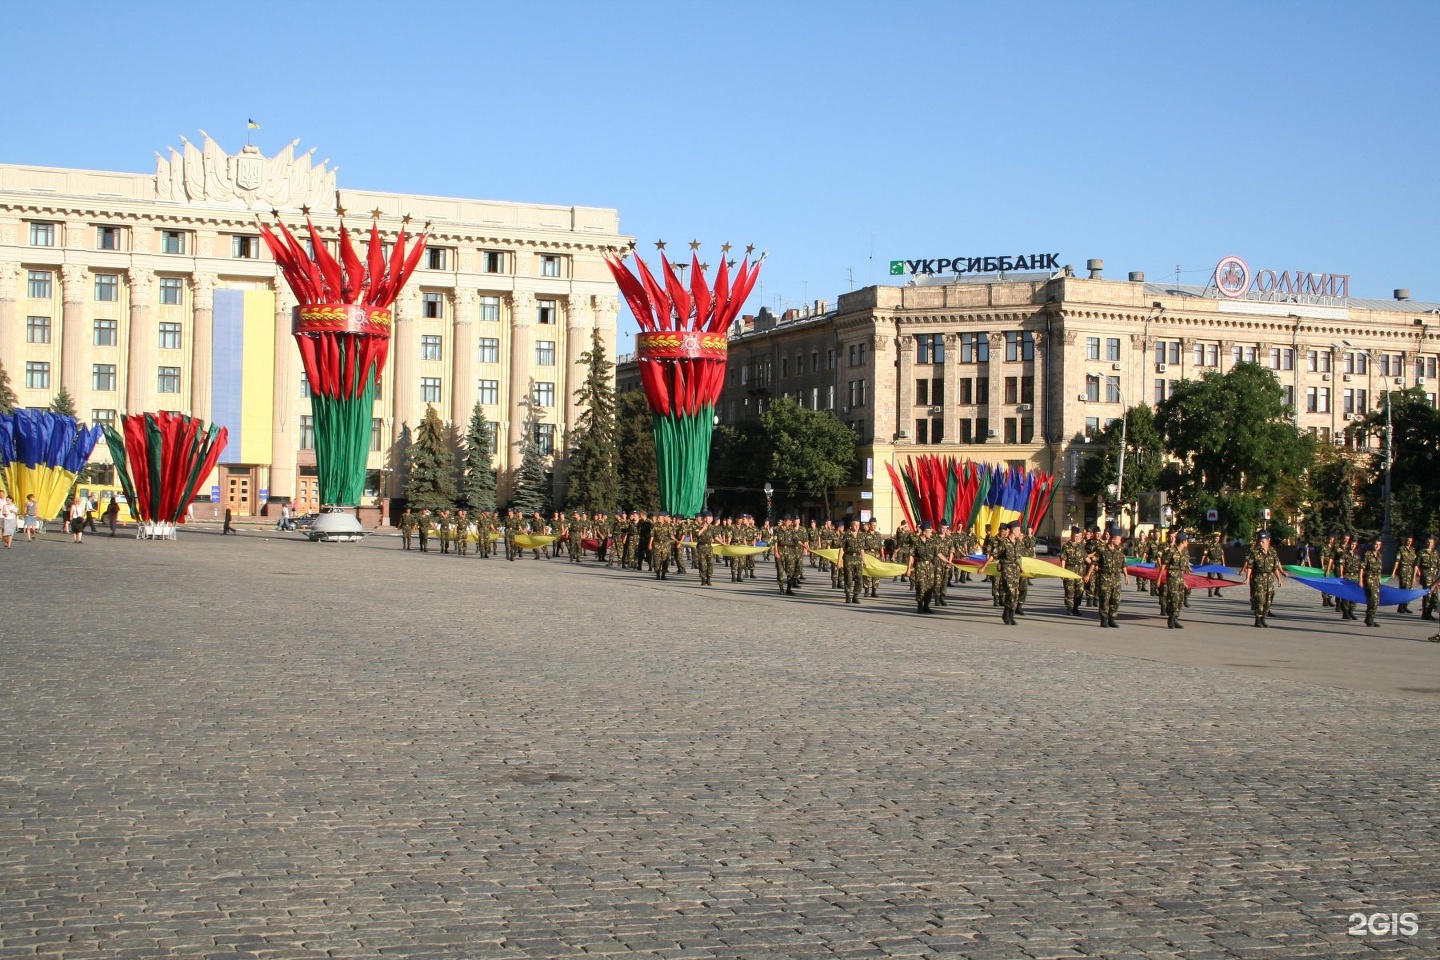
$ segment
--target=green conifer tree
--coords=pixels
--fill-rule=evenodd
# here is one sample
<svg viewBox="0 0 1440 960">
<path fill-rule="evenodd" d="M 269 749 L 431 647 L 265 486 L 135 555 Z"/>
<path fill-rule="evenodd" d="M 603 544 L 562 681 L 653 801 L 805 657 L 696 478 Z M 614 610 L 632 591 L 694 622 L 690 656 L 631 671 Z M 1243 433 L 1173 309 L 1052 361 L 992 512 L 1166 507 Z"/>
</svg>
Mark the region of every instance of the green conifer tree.
<svg viewBox="0 0 1440 960">
<path fill-rule="evenodd" d="M 613 513 L 616 507 L 619 489 L 615 424 L 615 395 L 613 383 L 613 364 L 607 359 L 599 328 L 592 329 L 592 347 L 580 357 L 587 366 L 587 377 L 582 387 L 574 392 L 582 407 L 573 439 L 574 443 L 569 459 L 568 507 L 590 513 Z"/>
<path fill-rule="evenodd" d="M 465 441 L 465 452 L 460 494 L 460 499 L 468 509 L 476 511 L 494 510 L 496 505 L 496 475 L 493 467 L 490 435 L 482 405 L 477 401 L 474 406 Z"/>
<path fill-rule="evenodd" d="M 660 508 L 660 499 L 657 462 L 653 432 L 653 419 L 643 391 L 636 390 L 621 394 L 617 401 L 616 432 L 619 455 L 619 506 L 628 510 L 644 510 L 652 513 Z"/>
<path fill-rule="evenodd" d="M 18 402 L 18 397 L 13 391 L 8 373 L 2 363 L 0 363 L 0 414 L 13 412 Z"/>
<path fill-rule="evenodd" d="M 514 508 L 528 514 L 538 511 L 548 515 L 550 511 L 550 484 L 545 472 L 545 464 L 538 437 L 540 421 L 535 406 L 527 402 L 527 414 L 523 427 L 523 436 L 521 442 L 521 463 L 516 472 L 510 505 Z"/>
<path fill-rule="evenodd" d="M 414 441 L 407 449 L 408 475 L 406 490 L 407 505 L 414 510 L 427 509 L 433 510 L 453 508 L 455 502 L 454 455 L 446 443 L 444 426 L 434 408 L 427 404 L 426 414 L 416 433 Z"/>
<path fill-rule="evenodd" d="M 51 402 L 50 409 L 54 412 L 72 417 L 78 417 L 74 399 L 62 383 L 59 391 Z"/>
</svg>

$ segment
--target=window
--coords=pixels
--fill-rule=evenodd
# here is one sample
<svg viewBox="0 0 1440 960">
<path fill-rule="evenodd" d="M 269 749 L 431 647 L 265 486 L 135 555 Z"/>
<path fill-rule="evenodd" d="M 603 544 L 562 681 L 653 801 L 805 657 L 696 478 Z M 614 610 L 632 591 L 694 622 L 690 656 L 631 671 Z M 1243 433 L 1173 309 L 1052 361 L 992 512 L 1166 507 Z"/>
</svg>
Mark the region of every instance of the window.
<svg viewBox="0 0 1440 960">
<path fill-rule="evenodd" d="M 309 450 L 314 449 L 315 443 L 313 419 L 313 415 L 300 415 L 299 448 L 303 450 Z"/>
<path fill-rule="evenodd" d="M 435 377 L 423 377 L 421 380 L 421 386 L 422 402 L 431 403 L 437 403 L 441 402 L 442 386 L 441 378 Z"/>
<path fill-rule="evenodd" d="M 181 372 L 180 368 L 175 366 L 162 366 L 158 368 L 157 389 L 159 393 L 180 393 Z"/>
<path fill-rule="evenodd" d="M 447 269 L 448 257 L 448 251 L 446 248 L 434 247 L 427 247 L 425 254 L 425 268 L 431 270 L 443 270 Z"/>
<path fill-rule="evenodd" d="M 163 305 L 183 305 L 184 281 L 180 278 L 167 278 L 159 279 L 159 302 Z"/>
<path fill-rule="evenodd" d="M 27 296 L 32 299 L 48 299 L 52 297 L 52 283 L 53 275 L 51 271 L 35 270 L 28 271 Z"/>
<path fill-rule="evenodd" d="M 54 247 L 56 243 L 56 224 L 37 222 L 30 224 L 30 246 Z"/>
<path fill-rule="evenodd" d="M 494 421 L 487 421 L 483 424 L 487 435 L 489 446 L 489 450 L 493 453 L 497 450 L 499 424 Z"/>
<path fill-rule="evenodd" d="M 491 338 L 483 337 L 478 339 L 479 353 L 479 362 L 484 363 L 499 363 L 499 338 Z"/>
<path fill-rule="evenodd" d="M 1293 385 L 1282 385 L 1282 389 L 1283 401 L 1287 409 L 1291 410 L 1295 410 L 1295 393 Z"/>
<path fill-rule="evenodd" d="M 96 391 L 114 391 L 116 387 L 116 364 L 102 364 L 98 363 L 92 365 L 92 389 Z"/>
<path fill-rule="evenodd" d="M 162 231 L 161 244 L 161 251 L 166 254 L 184 254 L 186 249 L 186 237 L 184 232 L 172 230 Z"/>
<path fill-rule="evenodd" d="M 834 348 L 827 351 L 827 369 L 832 370 L 836 369 L 836 354 Z"/>
<path fill-rule="evenodd" d="M 962 333 L 960 337 L 960 354 L 959 363 L 987 363 L 989 359 L 989 343 L 987 333 Z"/>
<path fill-rule="evenodd" d="M 1403 362 L 1403 354 L 1383 354 L 1380 356 L 1381 368 L 1381 375 L 1388 377 L 1396 377 L 1404 375 Z"/>
<path fill-rule="evenodd" d="M 115 427 L 117 420 L 117 411 L 113 409 L 92 409 L 90 418 L 93 425 Z"/>
<path fill-rule="evenodd" d="M 1003 422 L 1003 442 L 1010 444 L 1014 444 L 1018 442 L 1018 419 L 1013 418 L 1005 418 Z"/>
<path fill-rule="evenodd" d="M 1167 381 L 1163 379 L 1156 379 L 1154 382 L 1155 391 L 1154 396 L 1154 404 L 1158 405 L 1164 402 L 1167 397 Z"/>
<path fill-rule="evenodd" d="M 850 344 L 848 357 L 849 361 L 849 366 L 853 367 L 858 366 L 864 366 L 866 361 L 866 344 L 862 342 Z"/>
<path fill-rule="evenodd" d="M 969 444 L 974 442 L 974 423 L 969 419 L 964 419 L 960 421 L 960 442 L 964 444 Z"/>
<path fill-rule="evenodd" d="M 301 390 L 300 391 L 302 399 L 310 399 L 312 394 L 308 378 L 308 374 L 302 371 L 300 375 Z"/>
<path fill-rule="evenodd" d="M 540 455 L 547 456 L 554 452 L 554 425 L 546 423 L 535 424 L 534 442 Z"/>
<path fill-rule="evenodd" d="M 444 295 L 440 293 L 430 292 L 422 294 L 422 317 L 427 318 L 442 318 L 444 314 Z"/>
<path fill-rule="evenodd" d="M 236 235 L 232 237 L 232 258 L 243 259 L 259 259 L 259 238 L 254 236 Z"/>
<path fill-rule="evenodd" d="M 93 324 L 93 345 L 98 346 L 116 346 L 118 342 L 118 322 L 113 319 L 96 319 Z"/>
<path fill-rule="evenodd" d="M 1107 338 L 1106 343 L 1106 359 L 1113 362 L 1121 360 L 1120 343 L 1120 338 Z"/>
<path fill-rule="evenodd" d="M 1284 348 L 1281 350 L 1280 363 L 1280 369 L 1287 371 L 1293 371 L 1295 368 L 1295 350 L 1292 348 Z"/>
<path fill-rule="evenodd" d="M 865 379 L 849 381 L 849 404 L 852 408 L 865 405 L 866 381 Z"/>
<path fill-rule="evenodd" d="M 915 384 L 914 405 L 929 405 L 929 378 L 916 380 Z"/>
<path fill-rule="evenodd" d="M 1034 357 L 1034 342 L 1033 333 L 1026 331 L 1007 331 L 1005 335 L 1006 341 L 1006 353 L 1005 360 L 1010 361 L 1032 361 Z"/>
<path fill-rule="evenodd" d="M 1098 402 L 1100 394 L 1100 377 L 1093 375 L 1086 375 L 1085 398 L 1087 402 Z"/>
<path fill-rule="evenodd" d="M 833 411 L 835 407 L 835 384 L 831 384 L 826 386 L 826 405 L 825 409 Z"/>
<path fill-rule="evenodd" d="M 1100 337 L 1086 337 L 1086 359 L 1092 361 L 1096 361 L 1100 360 Z"/>
<path fill-rule="evenodd" d="M 1017 404 L 1019 401 L 1018 378 L 1014 377 L 1006 377 L 1003 384 L 1004 404 Z"/>
<path fill-rule="evenodd" d="M 544 366 L 553 366 L 555 363 L 555 341 L 537 341 L 535 345 L 535 361 L 537 365 Z"/>
<path fill-rule="evenodd" d="M 102 302 L 118 302 L 119 278 L 117 274 L 96 273 L 94 277 L 95 289 L 95 300 Z"/>
<path fill-rule="evenodd" d="M 543 300 L 537 300 L 537 323 L 544 325 L 550 325 L 555 324 L 557 313 L 555 300 Z"/>
<path fill-rule="evenodd" d="M 962 405 L 969 405 L 974 403 L 974 380 L 970 378 L 962 378 L 960 382 L 959 397 L 958 402 Z"/>
<path fill-rule="evenodd" d="M 97 250 L 121 250 L 121 235 L 119 227 L 107 226 L 98 226 L 97 231 Z"/>
<path fill-rule="evenodd" d="M 1430 357 L 1417 357 L 1416 361 L 1415 374 L 1417 378 L 1432 379 L 1436 378 L 1437 374 L 1437 357 L 1432 356 Z"/>
<path fill-rule="evenodd" d="M 482 321 L 495 322 L 500 320 L 500 298 L 496 296 L 481 296 L 478 301 L 479 307 L 479 319 Z"/>
<path fill-rule="evenodd" d="M 803 375 L 804 371 L 804 359 L 802 353 L 796 353 L 796 376 Z"/>
<path fill-rule="evenodd" d="M 932 363 L 941 365 L 944 361 L 944 336 L 940 334 L 922 334 L 916 336 L 917 348 L 917 363 L 926 364 Z"/>
<path fill-rule="evenodd" d="M 1307 413 L 1330 413 L 1330 399 L 1331 389 L 1327 387 L 1307 387 Z"/>
<path fill-rule="evenodd" d="M 788 357 L 783 357 L 781 360 L 781 378 L 787 378 L 789 374 L 789 361 Z"/>
<path fill-rule="evenodd" d="M 945 382 L 943 378 L 933 378 L 931 382 L 931 402 L 933 405 L 940 406 L 944 404 Z"/>
<path fill-rule="evenodd" d="M 34 344 L 46 344 L 51 343 L 51 318 L 47 316 L 28 316 L 26 327 L 26 342 Z"/>
<path fill-rule="evenodd" d="M 379 418 L 372 418 L 372 426 L 369 450 L 374 451 L 381 451 L 383 446 L 384 430 L 383 419 Z"/>
<path fill-rule="evenodd" d="M 1035 379 L 1033 375 L 1021 376 L 1020 399 L 1020 403 L 1030 404 L 1034 404 L 1034 387 Z"/>
<path fill-rule="evenodd" d="M 167 350 L 179 350 L 182 346 L 182 327 L 180 322 L 160 322 L 159 327 L 159 348 Z"/>
<path fill-rule="evenodd" d="M 1085 420 L 1084 435 L 1087 440 L 1098 436 L 1100 431 L 1100 423 L 1098 417 L 1087 417 Z"/>
<path fill-rule="evenodd" d="M 483 404 L 489 404 L 494 405 L 499 403 L 499 381 L 494 379 L 480 379 L 478 382 L 478 401 Z"/>
<path fill-rule="evenodd" d="M 1271 370 L 1280 370 L 1280 352 L 1279 348 L 1269 348 L 1268 365 Z"/>
<path fill-rule="evenodd" d="M 1105 377 L 1106 389 L 1106 403 L 1121 403 L 1121 382 L 1119 376 L 1111 377 Z"/>
<path fill-rule="evenodd" d="M 976 399 L 975 401 L 977 405 L 988 405 L 990 401 L 989 396 L 989 377 L 978 377 L 976 380 Z"/>
<path fill-rule="evenodd" d="M 482 253 L 482 270 L 485 273 L 496 274 L 501 274 L 505 272 L 505 253 L 496 251 L 486 251 Z"/>
<path fill-rule="evenodd" d="M 914 439 L 917 444 L 926 444 L 929 442 L 928 435 L 929 419 L 918 419 L 915 421 L 914 434 Z"/>
<path fill-rule="evenodd" d="M 26 361 L 25 382 L 26 388 L 41 390 L 50 388 L 50 362 L 42 362 Z"/>
<path fill-rule="evenodd" d="M 552 255 L 542 255 L 540 258 L 541 276 L 557 278 L 561 276 L 561 257 Z"/>
<path fill-rule="evenodd" d="M 421 336 L 421 359 L 428 361 L 438 361 L 443 359 L 443 336 L 426 334 Z"/>
<path fill-rule="evenodd" d="M 820 372 L 819 361 L 819 355 L 818 351 L 812 351 L 810 359 L 810 368 L 813 374 Z"/>
<path fill-rule="evenodd" d="M 554 407 L 555 395 L 555 386 L 553 382 L 535 382 L 533 386 L 532 401 L 537 407 Z"/>
</svg>

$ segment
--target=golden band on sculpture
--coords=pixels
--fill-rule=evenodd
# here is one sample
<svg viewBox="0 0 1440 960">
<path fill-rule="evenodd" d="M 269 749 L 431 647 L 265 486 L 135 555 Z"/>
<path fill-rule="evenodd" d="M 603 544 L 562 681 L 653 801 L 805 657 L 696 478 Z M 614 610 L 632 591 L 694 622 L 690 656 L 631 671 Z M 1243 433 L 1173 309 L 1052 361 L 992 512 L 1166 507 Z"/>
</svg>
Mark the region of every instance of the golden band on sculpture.
<svg viewBox="0 0 1440 960">
<path fill-rule="evenodd" d="M 639 358 L 655 360 L 697 358 L 704 359 L 725 360 L 727 355 L 727 339 L 725 334 L 694 331 L 658 331 L 638 333 L 636 337 L 636 351 Z"/>
<path fill-rule="evenodd" d="M 389 308 L 352 304 L 314 304 L 295 307 L 293 333 L 345 333 L 390 336 L 392 324 L 392 314 Z"/>
</svg>

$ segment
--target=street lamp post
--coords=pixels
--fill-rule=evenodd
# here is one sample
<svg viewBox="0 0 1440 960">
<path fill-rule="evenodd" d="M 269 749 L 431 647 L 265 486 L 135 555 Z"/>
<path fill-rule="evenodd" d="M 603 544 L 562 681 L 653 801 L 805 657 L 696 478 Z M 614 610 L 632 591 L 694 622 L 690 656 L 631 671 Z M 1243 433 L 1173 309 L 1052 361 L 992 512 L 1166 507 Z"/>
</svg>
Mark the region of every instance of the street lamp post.
<svg viewBox="0 0 1440 960">
<path fill-rule="evenodd" d="M 766 481 L 763 488 L 767 503 L 766 522 L 768 525 L 771 521 L 772 509 L 774 488 L 770 482 Z"/>
</svg>

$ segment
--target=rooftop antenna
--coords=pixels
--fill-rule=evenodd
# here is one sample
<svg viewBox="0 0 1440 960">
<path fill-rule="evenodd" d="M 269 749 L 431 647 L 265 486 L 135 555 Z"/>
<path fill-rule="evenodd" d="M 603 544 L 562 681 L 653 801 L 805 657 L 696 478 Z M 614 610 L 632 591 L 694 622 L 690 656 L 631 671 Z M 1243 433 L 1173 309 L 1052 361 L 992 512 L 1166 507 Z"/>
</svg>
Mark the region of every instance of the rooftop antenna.
<svg viewBox="0 0 1440 960">
<path fill-rule="evenodd" d="M 853 292 L 855 283 L 853 272 L 853 268 L 847 268 L 847 275 L 849 283 L 850 291 Z"/>
</svg>

